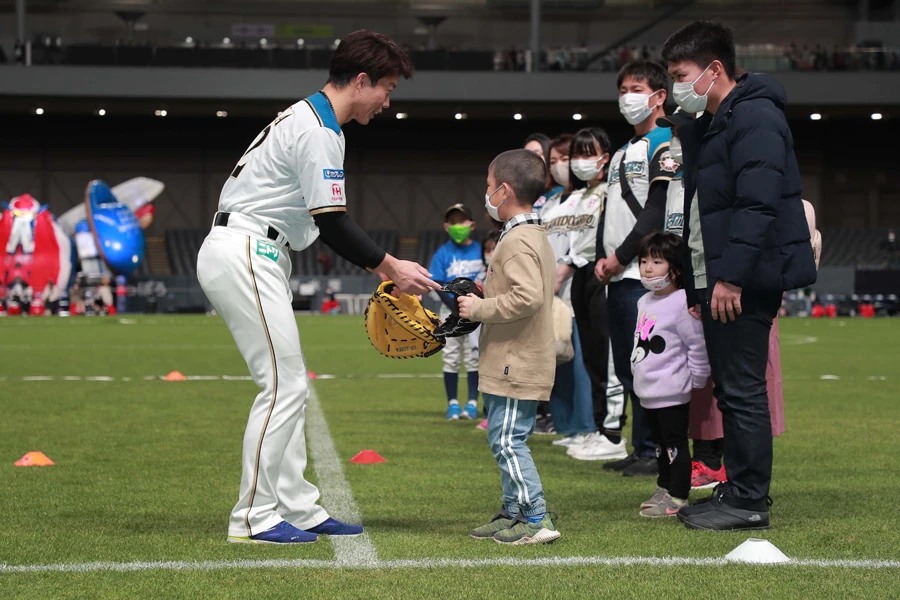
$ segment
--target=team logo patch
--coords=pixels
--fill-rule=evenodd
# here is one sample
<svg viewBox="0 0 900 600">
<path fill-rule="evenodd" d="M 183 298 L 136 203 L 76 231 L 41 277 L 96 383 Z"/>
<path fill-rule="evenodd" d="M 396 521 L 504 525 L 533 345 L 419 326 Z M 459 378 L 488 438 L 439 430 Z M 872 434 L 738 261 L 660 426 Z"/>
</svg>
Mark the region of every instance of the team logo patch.
<svg viewBox="0 0 900 600">
<path fill-rule="evenodd" d="M 340 203 L 344 202 L 344 198 L 342 185 L 339 183 L 333 183 L 331 186 L 331 203 Z"/>
<path fill-rule="evenodd" d="M 344 180 L 344 169 L 323 169 L 323 178 L 326 180 Z"/>
<path fill-rule="evenodd" d="M 263 256 L 277 262 L 280 255 L 280 252 L 276 246 L 270 243 L 257 240 L 256 253 L 261 256 Z"/>
<path fill-rule="evenodd" d="M 662 154 L 659 161 L 661 170 L 668 173 L 676 173 L 679 166 L 672 156 L 670 150 L 665 150 Z"/>
</svg>

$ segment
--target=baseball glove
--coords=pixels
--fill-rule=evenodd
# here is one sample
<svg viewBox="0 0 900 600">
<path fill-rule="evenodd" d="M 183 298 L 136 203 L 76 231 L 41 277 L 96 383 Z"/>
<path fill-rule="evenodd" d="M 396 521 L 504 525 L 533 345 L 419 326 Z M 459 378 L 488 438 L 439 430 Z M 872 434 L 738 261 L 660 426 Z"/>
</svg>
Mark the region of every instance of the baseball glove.
<svg viewBox="0 0 900 600">
<path fill-rule="evenodd" d="M 447 337 L 458 337 L 471 334 L 481 323 L 460 317 L 458 305 L 454 304 L 451 315 L 446 318 L 434 332 L 435 337 L 445 343 Z M 463 296 L 471 293 L 481 298 L 485 296 L 472 280 L 459 277 L 451 281 L 441 288 L 441 292 L 446 292 L 454 295 L 454 297 Z"/>
<path fill-rule="evenodd" d="M 365 313 L 366 332 L 373 346 L 382 354 L 391 358 L 429 357 L 443 349 L 444 343 L 432 334 L 440 323 L 439 317 L 422 306 L 418 298 L 404 293 L 399 299 L 391 294 L 395 287 L 392 281 L 387 281 L 380 284 L 370 300 Z"/>
</svg>

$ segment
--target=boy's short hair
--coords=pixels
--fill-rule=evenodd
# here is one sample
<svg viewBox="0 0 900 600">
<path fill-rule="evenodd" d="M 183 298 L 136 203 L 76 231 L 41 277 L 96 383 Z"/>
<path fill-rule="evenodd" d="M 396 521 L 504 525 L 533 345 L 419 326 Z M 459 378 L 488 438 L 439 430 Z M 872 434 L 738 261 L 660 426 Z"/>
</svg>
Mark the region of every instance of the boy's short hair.
<svg viewBox="0 0 900 600">
<path fill-rule="evenodd" d="M 671 79 L 666 69 L 658 63 L 650 60 L 638 59 L 627 63 L 621 68 L 617 76 L 617 88 L 621 87 L 624 80 L 629 77 L 639 81 L 646 81 L 649 87 L 655 92 L 661 90 L 666 90 L 668 95 L 669 89 L 669 83 Z"/>
<path fill-rule="evenodd" d="M 367 30 L 357 30 L 344 37 L 332 55 L 330 62 L 328 83 L 332 83 L 336 88 L 343 88 L 360 73 L 366 73 L 370 79 L 371 85 L 375 86 L 380 79 L 394 75 L 408 79 L 414 74 L 414 68 L 407 54 L 388 36 Z"/>
<path fill-rule="evenodd" d="M 683 27 L 670 36 L 663 46 L 661 53 L 663 59 L 668 63 L 677 63 L 688 61 L 696 63 L 701 69 L 705 68 L 715 60 L 719 60 L 722 64 L 728 77 L 733 80 L 736 75 L 736 54 L 733 33 L 730 29 L 721 23 L 710 21 L 696 21 Z"/>
<path fill-rule="evenodd" d="M 511 187 L 519 203 L 523 205 L 533 205 L 544 191 L 547 178 L 547 168 L 543 159 L 533 152 L 523 149 L 517 149 L 503 152 L 492 161 L 488 171 L 492 173 L 497 185 L 505 183 Z"/>
</svg>

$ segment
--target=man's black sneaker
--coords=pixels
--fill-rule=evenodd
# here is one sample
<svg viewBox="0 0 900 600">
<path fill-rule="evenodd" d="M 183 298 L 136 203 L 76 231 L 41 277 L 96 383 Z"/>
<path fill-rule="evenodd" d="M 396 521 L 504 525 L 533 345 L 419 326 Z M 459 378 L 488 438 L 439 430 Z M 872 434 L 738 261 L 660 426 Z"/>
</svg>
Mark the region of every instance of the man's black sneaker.
<svg viewBox="0 0 900 600">
<path fill-rule="evenodd" d="M 713 494 L 707 497 L 703 498 L 688 506 L 683 507 L 679 510 L 678 517 L 683 522 L 686 517 L 711 511 L 716 509 L 724 492 L 724 488 L 721 484 L 713 489 Z"/>
<path fill-rule="evenodd" d="M 766 530 L 770 528 L 768 510 L 762 511 L 745 510 L 731 506 L 724 502 L 717 502 L 715 508 L 712 510 L 680 518 L 687 528 L 700 530 L 723 531 L 747 531 Z"/>
<path fill-rule="evenodd" d="M 658 476 L 658 464 L 656 458 L 645 458 L 637 457 L 634 462 L 622 471 L 623 475 L 627 477 L 646 476 Z"/>
<path fill-rule="evenodd" d="M 623 459 L 603 463 L 602 469 L 605 470 L 617 472 L 621 472 L 638 460 L 636 455 L 633 453 Z"/>
</svg>

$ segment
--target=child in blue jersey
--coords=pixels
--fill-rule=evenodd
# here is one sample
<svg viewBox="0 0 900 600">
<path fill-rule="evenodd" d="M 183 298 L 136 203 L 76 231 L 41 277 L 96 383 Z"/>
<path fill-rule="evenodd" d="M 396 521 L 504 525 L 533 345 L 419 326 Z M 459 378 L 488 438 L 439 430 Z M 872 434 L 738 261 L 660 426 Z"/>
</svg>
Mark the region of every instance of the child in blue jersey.
<svg viewBox="0 0 900 600">
<path fill-rule="evenodd" d="M 478 415 L 478 375 L 479 359 L 478 340 L 479 330 L 469 335 L 447 339 L 443 352 L 443 374 L 448 403 L 447 420 L 476 419 Z M 474 224 L 471 211 L 462 204 L 455 204 L 446 209 L 444 228 L 451 238 L 434 253 L 429 270 L 434 280 L 443 285 L 459 276 L 476 281 L 483 269 L 481 245 L 471 237 Z M 458 399 L 458 386 L 459 370 L 464 363 L 468 381 L 468 401 L 463 409 Z M 456 299 L 451 294 L 440 293 L 443 303 L 439 315 L 442 321 L 449 316 Z"/>
</svg>

